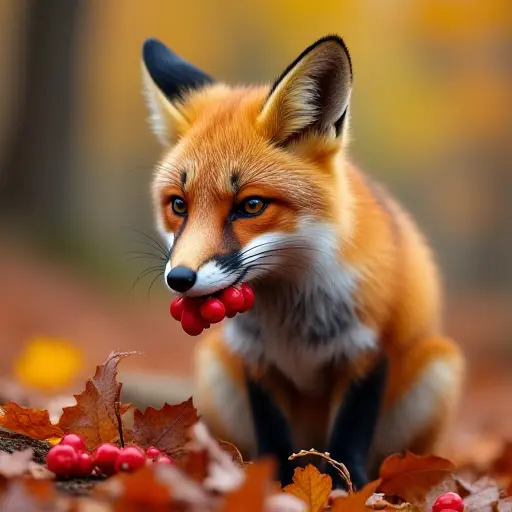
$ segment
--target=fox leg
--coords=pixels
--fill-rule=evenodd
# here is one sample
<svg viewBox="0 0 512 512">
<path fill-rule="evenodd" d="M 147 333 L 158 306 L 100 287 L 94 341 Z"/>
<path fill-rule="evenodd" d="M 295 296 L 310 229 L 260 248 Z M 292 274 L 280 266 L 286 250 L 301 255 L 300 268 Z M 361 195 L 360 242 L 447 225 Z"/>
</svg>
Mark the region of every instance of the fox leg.
<svg viewBox="0 0 512 512">
<path fill-rule="evenodd" d="M 347 468 L 351 476 L 351 480 L 356 488 L 360 488 L 368 482 L 367 471 L 368 457 L 380 411 L 386 386 L 388 370 L 388 362 L 386 356 L 381 356 L 372 369 L 361 378 L 352 378 L 348 385 L 347 391 L 343 394 L 341 403 L 339 393 L 335 392 L 331 401 L 333 405 L 332 412 L 333 421 L 328 445 L 328 451 L 333 459 L 343 463 Z M 345 487 L 345 484 L 335 469 L 329 466 L 329 470 L 335 487 Z"/>
<path fill-rule="evenodd" d="M 370 468 L 374 478 L 383 459 L 391 454 L 408 450 L 418 454 L 434 451 L 439 440 L 455 411 L 459 397 L 464 371 L 464 360 L 460 350 L 451 339 L 440 337 L 430 337 L 419 341 L 398 353 L 390 354 L 389 380 L 382 412 L 377 425 L 370 457 Z"/>
<path fill-rule="evenodd" d="M 220 336 L 214 333 L 200 342 L 196 350 L 196 371 L 195 402 L 203 419 L 215 436 L 233 443 L 239 448 L 245 458 L 271 455 L 278 459 L 278 476 L 284 486 L 292 480 L 294 464 L 287 459 L 294 450 L 290 430 L 283 414 L 272 397 L 258 381 L 249 376 L 241 359 L 228 349 Z"/>
</svg>

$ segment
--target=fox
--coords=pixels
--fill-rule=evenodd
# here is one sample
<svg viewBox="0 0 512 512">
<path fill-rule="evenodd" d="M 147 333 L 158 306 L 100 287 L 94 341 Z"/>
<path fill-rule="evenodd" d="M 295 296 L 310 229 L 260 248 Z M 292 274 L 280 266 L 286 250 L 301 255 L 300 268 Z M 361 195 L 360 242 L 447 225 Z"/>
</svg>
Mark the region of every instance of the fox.
<svg viewBox="0 0 512 512">
<path fill-rule="evenodd" d="M 342 37 L 329 34 L 307 47 L 271 84 L 232 86 L 213 78 L 184 59 L 156 38 L 145 39 L 142 50 L 143 92 L 150 111 L 150 126 L 163 147 L 152 178 L 151 191 L 157 228 L 170 252 L 163 277 L 172 294 L 200 299 L 245 282 L 253 287 L 256 299 L 253 309 L 213 327 L 195 345 L 194 401 L 204 422 L 216 437 L 233 443 L 246 458 L 274 457 L 282 485 L 289 483 L 299 462 L 289 459 L 292 453 L 312 447 L 345 464 L 357 489 L 376 476 L 383 460 L 392 453 L 435 453 L 456 411 L 464 378 L 465 361 L 460 347 L 443 332 L 443 283 L 433 249 L 409 212 L 392 195 L 387 188 L 353 163 L 348 153 L 351 92 L 353 87 L 352 59 Z M 331 468 L 337 488 L 345 485 Z"/>
</svg>

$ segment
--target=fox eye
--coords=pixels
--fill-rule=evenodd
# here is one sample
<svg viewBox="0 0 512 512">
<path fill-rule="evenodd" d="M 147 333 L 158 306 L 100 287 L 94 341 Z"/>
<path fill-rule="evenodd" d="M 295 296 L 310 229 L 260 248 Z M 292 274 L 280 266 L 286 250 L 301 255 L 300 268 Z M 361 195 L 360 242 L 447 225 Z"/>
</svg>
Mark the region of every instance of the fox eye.
<svg viewBox="0 0 512 512">
<path fill-rule="evenodd" d="M 263 212 L 266 207 L 268 203 L 267 203 L 262 199 L 258 197 L 251 197 L 244 200 L 239 206 L 239 211 L 241 215 L 247 217 L 254 216 L 258 215 Z"/>
<path fill-rule="evenodd" d="M 171 199 L 171 206 L 173 211 L 176 215 L 183 216 L 187 214 L 188 208 L 186 202 L 181 198 L 177 196 L 173 196 Z"/>
</svg>

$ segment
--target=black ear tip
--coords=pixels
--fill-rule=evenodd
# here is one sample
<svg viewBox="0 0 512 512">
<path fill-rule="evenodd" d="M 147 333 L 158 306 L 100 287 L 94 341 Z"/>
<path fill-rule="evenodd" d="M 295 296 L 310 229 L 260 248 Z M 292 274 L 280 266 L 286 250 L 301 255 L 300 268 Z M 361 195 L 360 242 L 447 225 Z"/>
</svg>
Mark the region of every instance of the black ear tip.
<svg viewBox="0 0 512 512">
<path fill-rule="evenodd" d="M 152 61 L 156 58 L 161 58 L 165 56 L 173 55 L 173 52 L 163 43 L 159 40 L 155 38 L 149 38 L 144 41 L 142 48 L 142 55 L 144 62 Z"/>
<path fill-rule="evenodd" d="M 314 43 L 312 46 L 313 47 L 329 42 L 335 43 L 341 47 L 347 55 L 349 62 L 350 66 L 352 66 L 351 57 L 349 51 L 345 42 L 342 37 L 336 34 L 328 34 Z"/>
</svg>

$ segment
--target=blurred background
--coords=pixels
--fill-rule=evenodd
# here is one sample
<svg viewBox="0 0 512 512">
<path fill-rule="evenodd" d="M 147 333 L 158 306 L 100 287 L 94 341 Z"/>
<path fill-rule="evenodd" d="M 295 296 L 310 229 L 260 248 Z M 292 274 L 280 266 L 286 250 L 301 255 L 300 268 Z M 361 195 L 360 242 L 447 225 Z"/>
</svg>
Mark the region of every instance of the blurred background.
<svg viewBox="0 0 512 512">
<path fill-rule="evenodd" d="M 151 169 L 160 154 L 160 148 L 148 128 L 146 108 L 141 95 L 141 44 L 146 37 L 158 37 L 179 54 L 218 79 L 233 83 L 271 81 L 310 43 L 328 33 L 342 34 L 351 52 L 355 70 L 352 117 L 352 159 L 386 183 L 416 217 L 434 244 L 447 283 L 446 323 L 449 332 L 461 343 L 470 361 L 468 388 L 457 424 L 468 432 L 512 432 L 510 397 L 512 390 L 512 130 L 512 11 L 509 0 L 426 0 L 377 2 L 373 0 L 189 1 L 153 0 L 0 0 L 0 304 L 0 376 L 4 383 L 0 397 L 16 392 L 48 396 L 82 389 L 83 381 L 112 349 L 143 350 L 145 354 L 122 362 L 128 397 L 141 403 L 178 400 L 188 395 L 194 340 L 184 335 L 168 314 L 169 298 L 159 275 L 158 260 L 135 252 L 158 253 L 149 237 L 154 237 L 149 192 Z"/>
</svg>

